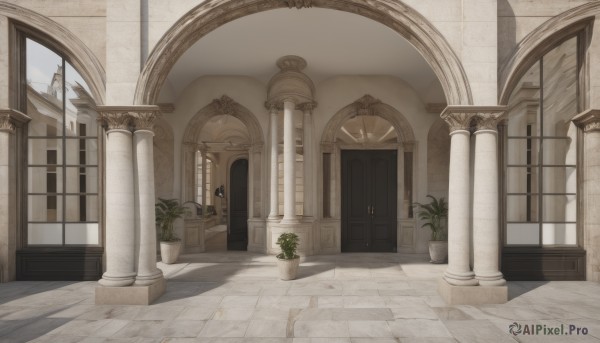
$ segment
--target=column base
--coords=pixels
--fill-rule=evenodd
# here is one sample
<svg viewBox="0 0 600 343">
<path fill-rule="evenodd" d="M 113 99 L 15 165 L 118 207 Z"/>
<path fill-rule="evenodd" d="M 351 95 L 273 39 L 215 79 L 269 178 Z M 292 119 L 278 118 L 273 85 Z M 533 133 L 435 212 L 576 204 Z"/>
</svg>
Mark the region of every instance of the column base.
<svg viewBox="0 0 600 343">
<path fill-rule="evenodd" d="M 166 292 L 166 280 L 162 277 L 152 284 L 147 286 L 115 287 L 108 287 L 98 286 L 95 290 L 95 305 L 149 305 Z"/>
<path fill-rule="evenodd" d="M 281 221 L 281 222 L 279 223 L 288 225 L 295 224 L 299 224 L 300 222 L 300 220 L 296 217 L 292 218 L 288 218 L 284 217 Z"/>
<path fill-rule="evenodd" d="M 438 292 L 447 304 L 452 305 L 469 305 L 492 304 L 502 304 L 508 302 L 508 288 L 506 285 L 502 286 L 457 286 L 449 284 L 446 280 L 441 279 L 438 284 Z"/>
<path fill-rule="evenodd" d="M 134 286 L 148 286 L 153 284 L 158 281 L 158 280 L 163 278 L 163 274 L 161 270 L 157 269 L 153 274 L 145 275 L 140 275 L 138 274 L 134 283 Z"/>
<path fill-rule="evenodd" d="M 475 274 L 470 271 L 461 273 L 451 272 L 446 270 L 444 274 L 443 279 L 448 283 L 452 285 L 459 286 L 477 286 L 479 281 L 475 279 Z"/>
<path fill-rule="evenodd" d="M 135 282 L 135 278 L 136 274 L 134 273 L 129 275 L 121 276 L 114 276 L 108 275 L 105 272 L 102 277 L 98 282 L 101 286 L 108 287 L 126 287 L 131 285 Z"/>
</svg>

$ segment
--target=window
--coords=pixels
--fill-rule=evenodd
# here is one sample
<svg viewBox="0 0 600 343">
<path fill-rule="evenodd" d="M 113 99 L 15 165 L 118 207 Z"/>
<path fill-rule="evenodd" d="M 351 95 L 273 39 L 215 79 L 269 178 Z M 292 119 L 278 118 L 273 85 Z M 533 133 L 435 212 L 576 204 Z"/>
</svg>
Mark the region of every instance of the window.
<svg viewBox="0 0 600 343">
<path fill-rule="evenodd" d="M 212 161 L 207 158 L 206 161 L 206 181 L 203 185 L 202 176 L 203 178 L 203 163 L 202 152 L 198 151 L 196 156 L 197 164 L 197 197 L 196 202 L 203 205 L 213 205 L 212 196 L 211 189 L 212 191 Z"/>
<path fill-rule="evenodd" d="M 27 113 L 32 119 L 28 126 L 27 195 L 27 244 L 36 246 L 98 245 L 100 235 L 98 223 L 99 210 L 98 191 L 98 136 L 97 115 L 91 102 L 88 87 L 76 70 L 61 56 L 28 37 L 25 41 L 26 61 L 26 83 Z"/>
<path fill-rule="evenodd" d="M 577 203 L 576 128 L 571 122 L 571 118 L 578 113 L 578 56 L 577 52 L 578 38 L 574 37 L 567 40 L 543 56 L 523 77 L 511 96 L 509 104 L 510 109 L 506 131 L 505 181 L 506 197 L 506 245 L 565 246 L 573 246 L 577 244 Z"/>
</svg>

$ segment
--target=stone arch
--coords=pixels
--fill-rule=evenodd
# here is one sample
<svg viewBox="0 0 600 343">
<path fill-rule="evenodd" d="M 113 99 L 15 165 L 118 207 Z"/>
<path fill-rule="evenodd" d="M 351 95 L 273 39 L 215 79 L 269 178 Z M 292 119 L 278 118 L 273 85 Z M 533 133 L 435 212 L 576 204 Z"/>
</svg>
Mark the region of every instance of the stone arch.
<svg viewBox="0 0 600 343">
<path fill-rule="evenodd" d="M 500 91 L 499 104 L 506 105 L 514 88 L 523 74 L 542 56 L 564 40 L 590 26 L 594 19 L 600 12 L 600 2 L 592 2 L 577 7 L 567 11 L 550 19 L 538 27 L 524 38 L 517 46 L 509 59 L 500 69 L 499 87 Z"/>
<path fill-rule="evenodd" d="M 308 6 L 345 11 L 366 17 L 387 26 L 409 41 L 421 54 L 429 64 L 443 87 L 448 105 L 472 104 L 473 100 L 469 83 L 466 74 L 458 57 L 442 34 L 422 15 L 410 7 L 397 0 L 310 0 L 301 5 L 297 2 L 297 8 Z M 136 89 L 134 104 L 153 104 L 157 102 L 160 90 L 170 70 L 180 56 L 192 45 L 201 38 L 217 28 L 233 20 L 249 15 L 269 10 L 288 7 L 290 1 L 268 0 L 207 0 L 191 10 L 177 21 L 165 34 L 152 51 L 139 77 Z"/>
<path fill-rule="evenodd" d="M 183 136 L 183 144 L 197 144 L 201 129 L 212 118 L 219 115 L 230 115 L 238 119 L 247 127 L 252 145 L 263 145 L 263 133 L 260 124 L 254 115 L 245 107 L 236 102 L 231 98 L 224 94 L 221 98 L 215 99 L 209 104 L 196 113 L 189 121 Z"/>
<path fill-rule="evenodd" d="M 103 66 L 93 52 L 76 36 L 66 28 L 52 20 L 35 12 L 17 5 L 3 2 L 0 2 L 0 14 L 9 18 L 18 30 L 29 34 L 51 48 L 65 55 L 66 59 L 73 65 L 87 83 L 91 91 L 93 97 L 97 105 L 101 105 L 105 103 L 105 72 Z"/>
<path fill-rule="evenodd" d="M 321 143 L 326 144 L 335 143 L 337 133 L 347 120 L 359 115 L 378 115 L 392 124 L 398 136 L 398 143 L 414 143 L 415 139 L 414 133 L 410 124 L 406 118 L 401 113 L 391 106 L 381 102 L 370 95 L 366 95 L 351 104 L 346 106 L 337 112 L 330 120 L 327 124 L 324 130 Z"/>
</svg>

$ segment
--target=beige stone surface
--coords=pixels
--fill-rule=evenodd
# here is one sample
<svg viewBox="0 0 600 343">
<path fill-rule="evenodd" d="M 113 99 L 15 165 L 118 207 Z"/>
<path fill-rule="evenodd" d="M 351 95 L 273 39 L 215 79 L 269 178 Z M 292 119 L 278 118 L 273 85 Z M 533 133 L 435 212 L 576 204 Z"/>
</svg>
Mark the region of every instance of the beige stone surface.
<svg viewBox="0 0 600 343">
<path fill-rule="evenodd" d="M 440 295 L 445 302 L 451 305 L 470 305 L 493 304 L 502 304 L 508 301 L 508 286 L 457 286 L 451 285 L 441 278 L 438 285 L 438 291 Z"/>
<path fill-rule="evenodd" d="M 147 305 L 151 304 L 162 295 L 165 293 L 167 285 L 166 279 L 160 278 L 155 283 L 148 286 L 113 287 L 109 287 L 97 286 L 95 289 L 95 305 Z M 164 313 L 162 316 L 164 319 Z"/>
</svg>

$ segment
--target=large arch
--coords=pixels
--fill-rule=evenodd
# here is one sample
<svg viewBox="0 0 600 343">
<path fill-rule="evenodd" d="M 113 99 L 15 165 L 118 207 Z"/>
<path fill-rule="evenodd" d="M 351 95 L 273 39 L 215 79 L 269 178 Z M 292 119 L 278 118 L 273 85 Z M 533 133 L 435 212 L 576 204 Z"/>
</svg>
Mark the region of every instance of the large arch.
<svg viewBox="0 0 600 343">
<path fill-rule="evenodd" d="M 34 37 L 42 40 L 44 44 L 64 54 L 68 60 L 82 76 L 90 88 L 93 97 L 97 105 L 102 105 L 105 101 L 105 92 L 106 86 L 104 68 L 96 56 L 82 41 L 66 28 L 52 20 L 31 10 L 10 3 L 0 2 L 0 15 L 10 18 L 18 30 L 31 34 Z"/>
<path fill-rule="evenodd" d="M 499 87 L 500 92 L 499 101 L 500 106 L 508 104 L 511 93 L 523 74 L 543 55 L 549 51 L 566 38 L 580 31 L 586 29 L 600 12 L 600 2 L 592 2 L 577 7 L 567 11 L 548 20 L 526 36 L 518 45 L 508 61 L 500 68 Z"/>
<path fill-rule="evenodd" d="M 426 18 L 410 7 L 397 0 L 306 0 L 302 2 L 296 1 L 266 0 L 207 0 L 190 11 L 176 22 L 165 34 L 150 55 L 139 77 L 136 89 L 134 104 L 156 104 L 159 94 L 169 72 L 180 56 L 192 45 L 201 38 L 222 25 L 239 18 L 268 10 L 287 7 L 293 3 L 299 8 L 308 6 L 345 11 L 366 17 L 386 25 L 409 41 L 424 57 L 440 81 L 449 105 L 466 105 L 474 103 L 466 74 L 458 57 L 443 36 Z"/>
</svg>

